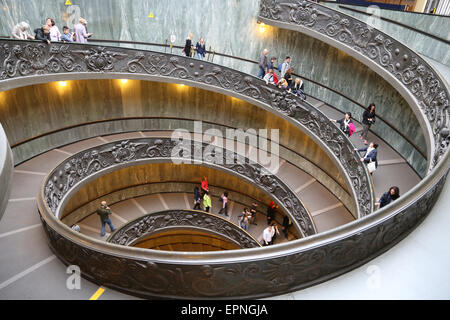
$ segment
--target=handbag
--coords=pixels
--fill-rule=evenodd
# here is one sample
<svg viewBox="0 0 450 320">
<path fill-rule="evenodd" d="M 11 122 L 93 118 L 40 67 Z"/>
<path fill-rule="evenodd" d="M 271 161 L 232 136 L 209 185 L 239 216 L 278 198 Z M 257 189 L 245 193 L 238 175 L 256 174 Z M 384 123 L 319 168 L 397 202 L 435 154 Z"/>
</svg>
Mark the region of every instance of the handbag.
<svg viewBox="0 0 450 320">
<path fill-rule="evenodd" d="M 373 173 L 376 169 L 376 165 L 375 162 L 371 161 L 367 164 L 367 166 L 369 173 Z"/>
</svg>

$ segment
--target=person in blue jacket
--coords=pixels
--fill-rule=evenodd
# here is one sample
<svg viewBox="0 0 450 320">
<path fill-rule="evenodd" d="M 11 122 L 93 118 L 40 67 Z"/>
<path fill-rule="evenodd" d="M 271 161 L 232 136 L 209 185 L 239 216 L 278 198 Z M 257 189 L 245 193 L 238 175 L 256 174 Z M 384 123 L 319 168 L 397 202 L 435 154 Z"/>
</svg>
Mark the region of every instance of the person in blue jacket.
<svg viewBox="0 0 450 320">
<path fill-rule="evenodd" d="M 355 149 L 355 151 L 361 152 L 365 152 L 364 156 L 360 159 L 362 163 L 363 162 L 368 163 L 372 161 L 375 162 L 375 166 L 377 169 L 378 165 L 377 156 L 378 149 L 377 151 L 378 145 L 379 144 L 374 144 L 372 141 L 369 145 L 369 146 L 361 148 L 362 149 Z"/>
<path fill-rule="evenodd" d="M 389 191 L 384 193 L 378 202 L 375 204 L 380 206 L 378 207 L 381 208 L 387 205 L 393 201 L 394 201 L 400 197 L 399 192 L 399 188 L 395 186 L 394 186 L 390 188 Z"/>
<path fill-rule="evenodd" d="M 205 56 L 206 50 L 204 39 L 201 37 L 199 41 L 197 42 L 196 46 L 196 50 L 198 59 L 203 60 Z"/>
</svg>

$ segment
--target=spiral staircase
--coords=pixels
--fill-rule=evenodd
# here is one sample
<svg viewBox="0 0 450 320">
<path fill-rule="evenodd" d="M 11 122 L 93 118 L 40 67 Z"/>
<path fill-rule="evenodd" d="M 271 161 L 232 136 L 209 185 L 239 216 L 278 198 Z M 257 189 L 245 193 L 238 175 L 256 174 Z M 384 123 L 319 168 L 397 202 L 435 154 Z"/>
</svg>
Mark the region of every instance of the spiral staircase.
<svg viewBox="0 0 450 320">
<path fill-rule="evenodd" d="M 306 33 L 344 51 L 388 80 L 409 104 L 417 118 L 427 143 L 427 172 L 423 177 L 381 137 L 371 132 L 368 139 L 379 142 L 379 168 L 371 177 L 353 149 L 364 146 L 356 133 L 349 140 L 329 119 L 342 118 L 342 112 L 309 95 L 305 101 L 281 91 L 248 74 L 212 63 L 165 53 L 106 46 L 52 43 L 49 47 L 33 41 L 0 40 L 2 104 L 20 104 L 23 108 L 12 107 L 2 114 L 4 133 L 0 134 L 2 207 L 6 208 L 0 224 L 0 298 L 86 299 L 101 286 L 107 288 L 102 299 L 154 298 L 221 299 L 277 297 L 284 298 L 352 297 L 359 292 L 375 298 L 380 291 L 367 291 L 367 263 L 381 270 L 385 284 L 388 273 L 408 249 L 415 246 L 422 270 L 431 266 L 428 261 L 436 261 L 431 270 L 434 275 L 428 285 L 439 283 L 437 293 L 446 290 L 444 278 L 449 265 L 441 250 L 449 239 L 428 236 L 449 223 L 444 210 L 449 190 L 445 182 L 449 167 L 448 146 L 448 89 L 446 81 L 432 66 L 409 48 L 387 35 L 371 28 L 365 47 L 356 37 L 353 27 L 360 29 L 362 22 L 339 11 L 310 2 L 262 0 L 258 18 L 266 24 Z M 227 139 L 217 136 L 213 143 L 218 146 L 210 159 L 177 168 L 171 161 L 195 153 L 195 147 L 175 156 L 169 140 L 174 130 L 184 124 L 193 142 L 197 142 L 193 123 L 204 110 L 191 114 L 186 111 L 195 109 L 194 102 L 205 104 L 206 98 L 232 106 L 231 118 L 226 107 L 217 106 L 212 116 L 201 118 L 211 129 L 240 128 L 239 117 L 247 118 L 247 124 L 270 118 L 266 128 L 284 127 L 280 137 L 280 163 L 274 172 L 265 172 L 260 162 L 252 160 L 251 151 L 269 151 L 249 141 L 240 142 L 243 151 L 233 153 L 235 162 L 220 165 L 212 161 L 227 150 Z M 170 243 L 152 250 L 111 243 L 110 239 L 127 228 L 140 236 L 149 234 L 135 231 L 145 225 L 146 218 L 161 213 L 168 222 L 161 229 L 167 232 L 181 219 L 190 228 L 228 230 L 258 247 L 204 252 L 212 247 L 184 243 L 177 249 L 198 248 L 188 253 L 172 251 Z M 286 215 L 294 222 L 286 238 L 281 232 L 273 246 L 259 248 L 266 222 L 265 211 L 269 201 L 275 201 L 280 207 L 276 220 L 279 225 Z M 212 177 L 211 187 L 213 206 L 210 216 L 192 210 L 192 190 L 196 183 L 195 175 Z M 43 98 L 57 86 L 56 81 L 67 81 L 74 93 L 63 97 L 88 116 L 78 123 L 70 122 L 76 113 Z M 99 220 L 95 213 L 99 201 L 106 198 L 112 209 L 111 220 L 118 231 L 101 238 Z M 374 202 L 394 183 L 403 191 L 400 199 L 381 210 L 375 210 Z M 239 227 L 238 216 L 254 202 L 260 204 L 256 222 L 247 232 Z M 169 101 L 176 92 L 182 103 L 173 109 L 136 107 L 136 100 Z M 67 265 L 79 265 L 83 278 L 80 290 L 67 290 Z M 230 217 L 218 216 L 218 197 L 223 190 L 230 190 Z M 91 118 L 91 110 L 76 99 L 76 91 L 86 90 L 86 98 L 99 106 L 100 115 Z M 384 52 L 370 40 L 390 39 L 396 49 Z M 116 85 L 117 79 L 130 79 L 132 90 Z M 403 263 L 404 276 L 414 275 L 414 268 Z M 185 213 L 169 218 L 168 211 L 181 211 Z M 154 90 L 158 94 L 142 96 L 146 89 Z M 80 225 L 81 234 L 69 228 L 74 224 Z M 342 289 L 351 286 L 357 289 L 345 294 Z M 113 107 L 120 99 L 119 114 Z"/>
</svg>

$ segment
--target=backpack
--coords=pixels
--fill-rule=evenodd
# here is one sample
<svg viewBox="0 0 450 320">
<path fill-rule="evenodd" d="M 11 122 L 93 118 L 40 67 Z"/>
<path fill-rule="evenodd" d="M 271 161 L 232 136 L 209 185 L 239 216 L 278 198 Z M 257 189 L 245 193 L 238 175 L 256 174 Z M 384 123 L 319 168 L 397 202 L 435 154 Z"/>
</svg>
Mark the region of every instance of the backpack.
<svg viewBox="0 0 450 320">
<path fill-rule="evenodd" d="M 278 66 L 278 71 L 281 72 L 282 70 L 282 66 L 284 62 L 282 64 L 281 62 Z"/>
</svg>

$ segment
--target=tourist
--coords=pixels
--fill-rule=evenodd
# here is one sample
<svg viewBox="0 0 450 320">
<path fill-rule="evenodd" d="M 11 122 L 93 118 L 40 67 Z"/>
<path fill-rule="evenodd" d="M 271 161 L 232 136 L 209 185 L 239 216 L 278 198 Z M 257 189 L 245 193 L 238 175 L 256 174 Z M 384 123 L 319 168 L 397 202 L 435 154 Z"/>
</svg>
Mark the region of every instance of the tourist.
<svg viewBox="0 0 450 320">
<path fill-rule="evenodd" d="M 251 215 L 249 219 L 249 223 L 252 224 L 257 225 L 256 220 L 256 216 L 258 204 L 256 203 L 252 203 L 252 205 L 250 209 L 250 213 Z"/>
<path fill-rule="evenodd" d="M 288 85 L 288 89 L 289 87 L 290 89 L 293 84 L 293 68 L 289 68 L 286 72 L 282 78 L 286 79 Z"/>
<path fill-rule="evenodd" d="M 187 57 L 191 57 L 192 45 L 192 40 L 194 36 L 192 32 L 191 32 L 186 39 L 185 47 L 184 47 L 183 51 Z"/>
<path fill-rule="evenodd" d="M 277 207 L 278 208 L 274 202 L 275 201 L 271 201 L 268 207 L 267 212 L 267 224 L 270 225 L 275 219 L 275 215 Z"/>
<path fill-rule="evenodd" d="M 282 229 L 282 230 L 284 234 L 286 239 L 288 239 L 288 232 L 289 228 L 292 224 L 292 222 L 289 217 L 285 215 L 283 218 Z"/>
<path fill-rule="evenodd" d="M 201 37 L 199 41 L 196 45 L 196 50 L 198 59 L 203 60 L 205 56 L 206 50 L 204 39 Z"/>
<path fill-rule="evenodd" d="M 377 151 L 378 145 L 379 144 L 374 144 L 372 141 L 369 145 L 369 146 L 358 149 L 355 148 L 354 150 L 360 152 L 365 152 L 365 154 L 361 159 L 360 157 L 360 161 L 368 164 L 374 161 L 375 165 L 376 166 L 371 165 L 372 168 L 369 168 L 369 172 L 371 173 L 376 170 L 378 166 L 377 155 L 378 149 Z"/>
<path fill-rule="evenodd" d="M 79 23 L 74 26 L 75 42 L 80 43 L 86 43 L 88 42 L 87 39 L 92 36 L 92 33 L 88 33 L 87 30 L 87 21 L 83 18 L 79 18 Z"/>
<path fill-rule="evenodd" d="M 249 218 L 251 215 L 248 208 L 244 208 L 244 209 L 243 213 L 239 216 L 239 226 L 243 229 L 247 231 L 248 231 L 249 225 Z"/>
<path fill-rule="evenodd" d="M 201 201 L 201 197 L 199 187 L 196 186 L 194 189 L 194 206 L 193 210 L 201 210 L 201 205 L 200 207 Z"/>
<path fill-rule="evenodd" d="M 48 43 L 49 44 L 51 43 L 50 36 L 50 28 L 46 25 L 45 25 L 40 28 L 38 28 L 34 30 L 35 34 L 35 39 L 37 40 L 41 40 Z"/>
<path fill-rule="evenodd" d="M 354 126 L 351 118 L 352 116 L 350 112 L 346 112 L 344 118 L 343 118 L 339 120 L 329 119 L 332 121 L 336 123 L 339 123 L 341 131 L 342 131 L 350 137 L 353 133 L 354 131 Z M 350 128 L 350 124 L 352 125 Z M 353 127 L 353 130 L 350 129 L 352 129 Z"/>
<path fill-rule="evenodd" d="M 211 206 L 211 199 L 208 194 L 210 192 L 206 191 L 205 191 L 203 195 L 203 205 L 205 209 L 206 212 L 210 212 Z"/>
<path fill-rule="evenodd" d="M 390 188 L 389 191 L 384 193 L 380 199 L 379 202 L 376 202 L 376 205 L 380 207 L 378 208 L 382 208 L 387 205 L 393 201 L 394 201 L 400 197 L 399 192 L 399 188 L 395 186 L 394 186 Z"/>
<path fill-rule="evenodd" d="M 297 77 L 293 83 L 292 82 L 291 89 L 293 94 L 297 94 L 298 91 L 302 92 L 303 94 L 304 90 L 304 85 L 303 81 L 299 78 Z"/>
<path fill-rule="evenodd" d="M 201 186 L 202 198 L 204 193 L 209 191 L 207 178 L 205 175 L 201 180 Z"/>
<path fill-rule="evenodd" d="M 273 244 L 273 237 L 275 234 L 275 228 L 273 225 L 269 225 L 268 227 L 264 229 L 263 234 L 263 246 L 268 246 Z"/>
<path fill-rule="evenodd" d="M 268 71 L 269 69 L 273 69 L 273 71 L 275 71 L 276 65 L 275 66 L 276 62 L 276 59 L 277 61 L 276 57 L 272 57 L 269 62 L 268 65 Z"/>
<path fill-rule="evenodd" d="M 277 85 L 278 81 L 278 79 L 276 75 L 273 71 L 273 69 L 269 69 L 268 73 L 264 76 L 263 80 L 268 84 L 271 83 L 269 84 Z"/>
<path fill-rule="evenodd" d="M 272 245 L 276 239 L 278 235 L 280 235 L 279 229 L 276 222 L 274 220 L 271 224 L 272 228 L 273 226 L 274 232 L 274 233 L 272 237 Z"/>
<path fill-rule="evenodd" d="M 70 33 L 70 29 L 66 26 L 64 26 L 63 29 L 63 35 L 61 37 L 61 41 L 66 42 L 73 42 L 73 33 Z"/>
<path fill-rule="evenodd" d="M 221 208 L 218 213 L 219 214 L 225 213 L 223 214 L 228 217 L 228 192 L 224 192 L 220 197 L 219 200 L 222 204 Z"/>
<path fill-rule="evenodd" d="M 367 135 L 371 125 L 375 123 L 375 104 L 371 103 L 368 108 L 364 111 L 363 116 L 362 125 L 363 123 L 363 129 L 360 138 L 364 140 L 364 144 L 367 144 Z"/>
<path fill-rule="evenodd" d="M 101 236 L 103 237 L 105 234 L 105 224 L 108 224 L 110 228 L 111 232 L 112 232 L 115 230 L 113 225 L 110 219 L 109 220 L 109 216 L 112 212 L 110 208 L 107 205 L 106 201 L 102 201 L 101 203 L 101 207 L 97 210 L 97 213 L 100 217 L 102 226 L 101 231 Z"/>
<path fill-rule="evenodd" d="M 262 78 L 264 77 L 268 70 L 268 66 L 267 55 L 269 53 L 268 49 L 264 49 L 260 56 L 259 61 L 259 71 L 257 77 Z"/>
<path fill-rule="evenodd" d="M 75 224 L 71 227 L 72 230 L 76 232 L 81 233 L 81 229 L 80 229 L 79 225 Z"/>
<path fill-rule="evenodd" d="M 11 38 L 15 39 L 24 40 L 30 39 L 33 40 L 36 38 L 28 33 L 28 29 L 30 28 L 29 24 L 26 22 L 22 21 L 13 28 L 11 34 Z"/>
<path fill-rule="evenodd" d="M 284 61 L 281 65 L 279 69 L 280 73 L 280 78 L 284 78 L 285 75 L 288 69 L 289 71 L 290 67 L 290 63 L 291 59 L 289 56 L 287 56 Z"/>
<path fill-rule="evenodd" d="M 284 90 L 288 91 L 289 89 L 288 84 L 285 78 L 281 78 L 279 82 L 278 83 L 278 88 L 282 89 L 284 92 Z"/>
<path fill-rule="evenodd" d="M 60 41 L 61 35 L 61 34 L 58 28 L 55 24 L 55 23 L 54 19 L 50 18 L 47 18 L 46 20 L 46 24 L 50 29 L 50 40 L 53 41 Z"/>
</svg>

